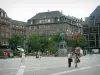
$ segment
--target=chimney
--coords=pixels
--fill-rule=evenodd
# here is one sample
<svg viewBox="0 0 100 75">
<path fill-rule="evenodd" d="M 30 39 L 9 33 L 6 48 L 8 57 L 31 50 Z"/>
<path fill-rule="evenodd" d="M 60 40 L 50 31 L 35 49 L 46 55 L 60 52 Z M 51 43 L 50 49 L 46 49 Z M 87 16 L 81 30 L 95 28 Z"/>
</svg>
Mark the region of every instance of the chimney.
<svg viewBox="0 0 100 75">
<path fill-rule="evenodd" d="M 63 11 L 61 10 L 62 15 L 63 13 Z"/>
</svg>

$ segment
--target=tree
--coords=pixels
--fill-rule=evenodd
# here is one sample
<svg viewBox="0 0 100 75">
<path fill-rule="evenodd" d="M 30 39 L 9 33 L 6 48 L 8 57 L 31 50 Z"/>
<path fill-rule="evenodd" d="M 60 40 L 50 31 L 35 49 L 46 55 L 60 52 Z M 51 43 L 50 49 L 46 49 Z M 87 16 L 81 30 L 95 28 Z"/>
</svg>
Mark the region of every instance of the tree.
<svg viewBox="0 0 100 75">
<path fill-rule="evenodd" d="M 72 43 L 73 48 L 77 47 L 81 47 L 83 50 L 84 48 L 87 44 L 86 42 L 86 38 L 82 35 L 81 34 L 80 38 L 77 38 L 75 35 L 75 39 L 71 41 Z"/>
<path fill-rule="evenodd" d="M 50 52 L 55 53 L 57 50 L 58 43 L 59 43 L 61 39 L 60 36 L 60 32 L 57 32 L 56 35 L 49 37 L 52 39 L 49 40 L 48 49 Z"/>
<path fill-rule="evenodd" d="M 53 42 L 54 40 L 57 44 L 59 42 L 61 38 L 60 37 L 60 32 L 57 32 L 55 36 L 53 38 Z"/>
<path fill-rule="evenodd" d="M 30 45 L 31 49 L 36 51 L 36 50 L 40 49 L 39 42 L 40 37 L 37 35 L 31 35 L 28 41 L 28 45 Z"/>
<path fill-rule="evenodd" d="M 24 40 L 23 36 L 13 35 L 12 36 L 9 40 L 9 44 L 10 48 L 11 46 L 15 47 L 19 46 L 23 47 Z"/>
<path fill-rule="evenodd" d="M 48 48 L 49 40 L 47 36 L 42 36 L 44 37 L 40 37 L 39 43 L 40 41 L 40 48 L 42 49 L 39 49 L 43 52 L 46 52 L 47 48 Z"/>
</svg>

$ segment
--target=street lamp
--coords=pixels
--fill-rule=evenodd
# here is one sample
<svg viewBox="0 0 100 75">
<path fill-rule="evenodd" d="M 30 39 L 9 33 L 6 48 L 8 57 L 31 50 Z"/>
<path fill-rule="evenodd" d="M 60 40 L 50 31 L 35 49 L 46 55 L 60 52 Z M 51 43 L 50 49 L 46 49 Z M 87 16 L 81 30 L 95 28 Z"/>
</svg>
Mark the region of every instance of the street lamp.
<svg viewBox="0 0 100 75">
<path fill-rule="evenodd" d="M 25 50 L 25 44 L 26 40 L 25 42 L 25 36 L 24 39 L 24 52 Z"/>
</svg>

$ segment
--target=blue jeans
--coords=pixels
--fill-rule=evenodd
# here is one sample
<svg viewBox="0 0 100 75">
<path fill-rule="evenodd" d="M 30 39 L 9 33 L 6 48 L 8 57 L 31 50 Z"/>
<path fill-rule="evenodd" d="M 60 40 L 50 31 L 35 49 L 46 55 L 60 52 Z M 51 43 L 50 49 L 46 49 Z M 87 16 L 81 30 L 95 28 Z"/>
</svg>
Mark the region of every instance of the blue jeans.
<svg viewBox="0 0 100 75">
<path fill-rule="evenodd" d="M 6 59 L 6 56 L 4 56 L 4 59 Z"/>
</svg>

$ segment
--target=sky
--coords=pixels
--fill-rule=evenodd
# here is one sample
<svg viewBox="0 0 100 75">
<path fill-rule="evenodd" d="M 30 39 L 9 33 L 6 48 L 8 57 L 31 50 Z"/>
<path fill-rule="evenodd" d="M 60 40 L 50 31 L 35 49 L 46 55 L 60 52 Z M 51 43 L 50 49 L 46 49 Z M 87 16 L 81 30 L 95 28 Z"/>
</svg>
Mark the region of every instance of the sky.
<svg viewBox="0 0 100 75">
<path fill-rule="evenodd" d="M 98 5 L 100 5 L 100 0 L 0 0 L 0 8 L 1 8 L 7 13 L 8 17 L 12 18 L 12 19 L 20 21 L 24 21 L 27 22 L 27 20 L 34 16 L 38 13 L 41 12 L 47 12 L 48 10 L 51 11 L 55 11 L 57 10 L 62 11 L 63 14 L 73 16 L 79 18 L 83 18 L 84 20 L 84 18 L 89 16 Z"/>
</svg>

